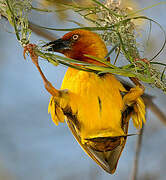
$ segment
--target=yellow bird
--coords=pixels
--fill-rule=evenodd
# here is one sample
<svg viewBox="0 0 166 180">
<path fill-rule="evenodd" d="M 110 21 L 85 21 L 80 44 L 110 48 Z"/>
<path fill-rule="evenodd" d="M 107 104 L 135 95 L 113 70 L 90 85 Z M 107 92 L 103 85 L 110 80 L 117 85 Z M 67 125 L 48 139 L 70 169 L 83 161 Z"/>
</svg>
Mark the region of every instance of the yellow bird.
<svg viewBox="0 0 166 180">
<path fill-rule="evenodd" d="M 55 89 L 49 81 L 45 77 L 38 64 L 38 59 L 35 54 L 31 53 L 32 60 L 37 67 L 44 81 L 45 87 L 52 96 L 49 105 L 48 110 L 51 114 L 53 122 L 57 125 L 60 122 L 66 121 L 76 139 L 87 154 L 99 165 L 107 172 L 113 174 L 116 169 L 118 161 L 125 145 L 128 134 L 128 125 L 130 117 L 131 117 L 136 128 L 142 128 L 142 121 L 145 122 L 145 106 L 141 96 L 145 90 L 138 84 L 136 87 L 126 90 L 120 81 L 117 80 L 113 74 L 107 73 L 100 75 L 93 72 L 88 72 L 79 70 L 72 68 L 68 68 L 62 83 L 61 90 Z M 62 38 L 49 43 L 45 45 L 49 51 L 59 52 L 70 58 L 89 63 L 101 66 L 103 66 L 103 64 L 88 57 L 85 55 L 90 55 L 95 57 L 104 59 L 108 52 L 104 43 L 101 39 L 98 34 L 87 30 L 78 29 L 65 34 Z"/>
</svg>

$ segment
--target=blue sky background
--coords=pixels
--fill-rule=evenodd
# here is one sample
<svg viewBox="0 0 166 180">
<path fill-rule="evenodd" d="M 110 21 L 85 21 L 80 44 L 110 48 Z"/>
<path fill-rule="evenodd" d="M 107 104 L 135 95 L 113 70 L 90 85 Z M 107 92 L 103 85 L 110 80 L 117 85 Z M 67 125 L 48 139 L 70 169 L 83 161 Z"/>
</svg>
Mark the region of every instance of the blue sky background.
<svg viewBox="0 0 166 180">
<path fill-rule="evenodd" d="M 9 26 L 5 21 L 1 21 L 0 24 L 0 109 L 0 180 L 6 173 L 12 175 L 6 179 L 13 180 L 68 180 L 72 179 L 83 180 L 105 180 L 109 179 L 116 180 L 126 180 L 130 178 L 133 162 L 137 136 L 129 137 L 125 148 L 120 159 L 116 173 L 112 176 L 106 173 L 97 166 L 83 151 L 78 144 L 65 124 L 60 124 L 59 126 L 55 126 L 47 112 L 47 108 L 50 96 L 44 88 L 42 81 L 39 74 L 29 58 L 25 61 L 22 56 L 23 50 L 18 43 L 14 34 L 6 32 Z M 143 139 L 143 143 L 140 161 L 139 176 L 141 180 L 148 177 L 151 180 L 166 180 L 165 172 L 166 162 L 166 128 L 149 110 L 147 113 L 147 123 L 145 127 L 145 133 Z M 40 64 L 48 79 L 59 89 L 67 67 L 60 66 L 56 67 L 43 61 Z M 33 13 L 30 18 L 35 23 L 47 26 L 53 26 L 57 28 L 71 26 L 67 23 L 61 23 L 52 15 L 39 14 Z M 165 14 L 166 4 L 146 11 L 145 14 L 157 21 L 166 29 L 166 12 Z M 161 91 L 148 87 L 146 91 L 155 96 L 155 102 L 165 113 L 166 103 L 166 97 Z M 153 41 L 154 45 L 158 46 L 163 39 L 161 33 L 156 29 L 153 33 Z M 140 7 L 145 7 L 149 4 L 153 4 L 159 2 L 154 0 L 150 1 L 140 0 Z M 43 38 L 33 34 L 31 39 L 34 43 Z M 166 63 L 165 52 L 158 58 Z M 130 132 L 136 132 L 130 123 Z M 60 36 L 64 33 L 55 32 Z M 76 18 L 72 13 L 70 16 Z M 154 50 L 157 48 L 153 46 Z"/>
</svg>

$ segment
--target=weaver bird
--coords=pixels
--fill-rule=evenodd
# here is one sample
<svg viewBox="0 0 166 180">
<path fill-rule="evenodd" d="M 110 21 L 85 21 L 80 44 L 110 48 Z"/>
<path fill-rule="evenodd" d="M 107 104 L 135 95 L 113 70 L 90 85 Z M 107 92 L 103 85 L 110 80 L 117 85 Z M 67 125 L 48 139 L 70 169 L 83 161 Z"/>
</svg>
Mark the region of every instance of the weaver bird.
<svg viewBox="0 0 166 180">
<path fill-rule="evenodd" d="M 51 114 L 53 122 L 57 125 L 65 120 L 76 139 L 87 154 L 99 165 L 107 172 L 113 174 L 116 169 L 118 161 L 125 145 L 128 134 L 128 126 L 130 117 L 132 117 L 135 126 L 138 128 L 142 128 L 142 121 L 145 122 L 145 106 L 141 96 L 145 90 L 138 84 L 136 87 L 126 90 L 122 83 L 116 79 L 113 74 L 107 73 L 99 75 L 94 72 L 83 71 L 72 68 L 68 68 L 62 83 L 61 90 L 55 89 L 51 83 L 45 77 L 38 63 L 38 57 L 29 49 L 33 50 L 31 46 L 24 50 L 29 50 L 33 62 L 38 69 L 43 79 L 46 89 L 52 96 L 49 105 L 48 110 Z M 70 58 L 97 65 L 103 66 L 103 64 L 86 56 L 87 54 L 95 57 L 104 59 L 108 52 L 104 43 L 96 33 L 90 31 L 78 29 L 80 30 L 75 30 L 66 34 L 60 39 L 51 42 L 45 45 L 48 51 L 52 51 L 61 53 Z"/>
</svg>

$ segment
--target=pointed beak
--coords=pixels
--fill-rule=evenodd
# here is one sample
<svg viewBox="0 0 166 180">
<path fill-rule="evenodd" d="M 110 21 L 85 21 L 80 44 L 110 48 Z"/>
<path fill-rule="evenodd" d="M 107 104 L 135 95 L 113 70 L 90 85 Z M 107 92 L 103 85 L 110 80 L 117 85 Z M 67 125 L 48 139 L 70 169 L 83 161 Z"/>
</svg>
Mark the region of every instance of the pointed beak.
<svg viewBox="0 0 166 180">
<path fill-rule="evenodd" d="M 43 47 L 47 47 L 46 48 L 47 51 L 62 52 L 65 50 L 69 50 L 71 46 L 71 41 L 69 40 L 57 39 L 57 40 L 50 42 L 44 45 Z"/>
</svg>

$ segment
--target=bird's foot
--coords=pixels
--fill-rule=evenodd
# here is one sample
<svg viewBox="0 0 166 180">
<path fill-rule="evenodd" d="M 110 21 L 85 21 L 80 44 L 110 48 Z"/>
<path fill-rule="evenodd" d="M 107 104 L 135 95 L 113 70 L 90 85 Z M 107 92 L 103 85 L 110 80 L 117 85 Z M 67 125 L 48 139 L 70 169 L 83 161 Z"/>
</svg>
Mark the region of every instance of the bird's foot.
<svg viewBox="0 0 166 180">
<path fill-rule="evenodd" d="M 36 44 L 29 44 L 25 46 L 24 48 L 23 55 L 25 60 L 26 58 L 25 53 L 28 52 L 29 53 L 33 63 L 37 66 L 38 66 L 38 57 L 35 52 L 35 48 L 37 47 Z"/>
<path fill-rule="evenodd" d="M 143 62 L 149 66 L 150 68 L 150 61 L 149 60 L 145 58 L 141 59 L 142 58 L 138 58 L 134 59 L 134 62 L 138 65 L 142 65 L 141 62 Z"/>
</svg>

